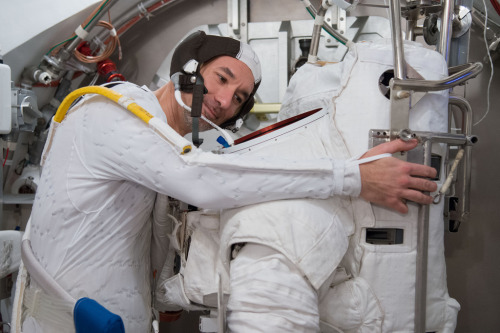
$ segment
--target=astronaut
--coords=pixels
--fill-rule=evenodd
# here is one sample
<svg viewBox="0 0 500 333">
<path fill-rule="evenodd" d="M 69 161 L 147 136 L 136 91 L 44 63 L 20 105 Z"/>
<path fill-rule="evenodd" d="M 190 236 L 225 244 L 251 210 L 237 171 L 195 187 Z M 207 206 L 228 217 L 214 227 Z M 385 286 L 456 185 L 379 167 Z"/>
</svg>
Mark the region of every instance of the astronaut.
<svg viewBox="0 0 500 333">
<path fill-rule="evenodd" d="M 94 299 L 110 311 L 121 316 L 126 332 L 146 332 L 150 330 L 152 317 L 150 280 L 152 275 L 150 258 L 151 216 L 157 192 L 205 208 L 225 208 L 281 198 L 310 196 L 327 197 L 342 191 L 355 191 L 355 189 L 343 189 L 343 179 L 335 179 L 334 168 L 344 169 L 344 161 L 334 162 L 329 159 L 294 162 L 290 160 L 254 157 L 243 159 L 206 153 L 196 148 L 184 155 L 136 117 L 117 104 L 99 95 L 85 95 L 70 111 L 46 146 L 42 176 L 32 211 L 29 234 L 34 255 L 45 271 L 68 293 L 77 300 L 86 297 Z M 205 116 L 218 125 L 233 122 L 250 109 L 254 92 L 260 80 L 260 67 L 256 56 L 248 46 L 232 39 L 198 34 L 187 41 L 197 46 L 203 45 L 208 53 L 201 68 L 195 68 L 195 74 L 204 79 L 204 84 L 207 90 L 203 97 L 202 110 Z M 71 332 L 74 328 L 71 319 L 72 310 L 41 312 L 59 301 L 40 287 L 34 276 L 24 291 L 24 314 L 20 316 L 23 332 Z M 175 99 L 173 82 L 153 92 L 129 83 L 120 83 L 111 88 L 133 100 L 151 114 L 169 124 L 179 138 L 191 130 L 184 110 Z M 191 93 L 181 93 L 185 103 L 191 104 Z M 258 186 L 267 196 L 256 196 L 255 191 Z M 344 172 L 356 177 L 355 170 Z M 286 186 L 291 190 L 286 192 L 281 189 Z M 255 185 L 248 188 L 247 181 Z"/>
</svg>

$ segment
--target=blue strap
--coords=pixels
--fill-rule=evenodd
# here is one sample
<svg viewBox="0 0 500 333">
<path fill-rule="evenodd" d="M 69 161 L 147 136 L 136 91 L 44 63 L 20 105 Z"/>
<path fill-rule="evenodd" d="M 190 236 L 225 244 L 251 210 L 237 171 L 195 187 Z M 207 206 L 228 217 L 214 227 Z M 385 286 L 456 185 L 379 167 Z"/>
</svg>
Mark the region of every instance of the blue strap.
<svg viewBox="0 0 500 333">
<path fill-rule="evenodd" d="M 125 333 L 124 325 L 121 317 L 111 312 L 94 300 L 87 298 L 81 298 L 76 303 L 74 309 L 74 322 L 77 333 Z"/>
</svg>

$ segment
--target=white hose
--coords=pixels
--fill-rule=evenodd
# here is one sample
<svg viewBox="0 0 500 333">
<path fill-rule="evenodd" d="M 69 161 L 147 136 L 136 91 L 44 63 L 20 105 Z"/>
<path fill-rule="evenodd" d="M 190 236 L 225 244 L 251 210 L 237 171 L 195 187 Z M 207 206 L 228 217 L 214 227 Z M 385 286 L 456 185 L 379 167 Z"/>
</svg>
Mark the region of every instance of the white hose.
<svg viewBox="0 0 500 333">
<path fill-rule="evenodd" d="M 21 248 L 21 254 L 23 263 L 31 277 L 40 286 L 43 291 L 52 296 L 55 296 L 74 305 L 77 301 L 70 295 L 48 274 L 35 257 L 31 246 L 31 242 L 29 237 L 30 229 L 30 221 L 29 221 L 25 232 L 25 236 L 22 241 Z"/>
</svg>

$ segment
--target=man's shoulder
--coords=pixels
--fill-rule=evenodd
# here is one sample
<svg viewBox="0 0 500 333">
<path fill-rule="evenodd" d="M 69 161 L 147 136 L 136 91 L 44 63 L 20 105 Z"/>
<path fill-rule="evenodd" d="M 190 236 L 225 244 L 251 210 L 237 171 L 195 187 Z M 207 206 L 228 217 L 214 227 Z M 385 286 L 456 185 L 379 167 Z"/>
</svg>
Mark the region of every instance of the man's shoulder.
<svg viewBox="0 0 500 333">
<path fill-rule="evenodd" d="M 134 83 L 126 81 L 118 81 L 116 82 L 111 82 L 103 84 L 102 86 L 113 90 L 122 94 L 128 93 L 132 93 L 141 95 L 145 95 L 152 94 L 152 91 L 150 90 L 145 86 L 140 86 Z"/>
<path fill-rule="evenodd" d="M 103 86 L 113 90 L 127 98 L 133 99 L 135 103 L 142 107 L 155 116 L 161 116 L 163 113 L 159 104 L 158 100 L 152 91 L 145 86 L 140 86 L 134 83 L 125 81 L 120 81 L 118 82 L 114 82 L 103 85 Z"/>
</svg>

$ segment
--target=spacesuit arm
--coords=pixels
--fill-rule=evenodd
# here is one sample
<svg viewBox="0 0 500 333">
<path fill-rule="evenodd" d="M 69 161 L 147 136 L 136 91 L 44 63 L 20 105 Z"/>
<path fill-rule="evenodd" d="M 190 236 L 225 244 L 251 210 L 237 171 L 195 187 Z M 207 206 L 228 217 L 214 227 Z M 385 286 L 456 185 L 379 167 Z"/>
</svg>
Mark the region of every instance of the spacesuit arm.
<svg viewBox="0 0 500 333">
<path fill-rule="evenodd" d="M 83 161 L 95 178 L 106 180 L 129 180 L 158 192 L 202 208 L 220 209 L 241 206 L 266 201 L 301 197 L 318 198 L 326 198 L 333 195 L 360 195 L 360 178 L 358 166 L 347 166 L 345 161 L 332 159 L 327 157 L 310 160 L 302 160 L 298 155 L 296 160 L 288 160 L 273 156 L 254 156 L 218 155 L 196 149 L 183 156 L 154 131 L 146 126 L 139 120 L 109 102 L 102 100 L 94 103 L 92 109 L 105 110 L 82 130 L 90 132 L 81 134 L 81 141 L 92 141 L 81 145 Z M 106 105 L 96 105 L 102 102 Z"/>
<path fill-rule="evenodd" d="M 361 189 L 359 167 L 346 164 L 344 160 L 336 160 L 326 156 L 306 160 L 301 158 L 285 159 L 278 156 L 246 156 L 233 154 L 219 155 L 193 148 L 191 152 L 183 155 L 168 141 L 133 115 L 123 109 L 118 105 L 100 96 L 96 97 L 81 106 L 81 110 L 75 112 L 76 118 L 72 120 L 71 114 L 66 121 L 75 121 L 82 122 L 77 134 L 76 146 L 80 153 L 82 162 L 94 179 L 117 181 L 128 180 L 158 192 L 202 208 L 221 209 L 247 205 L 265 201 L 294 198 L 326 198 L 333 195 L 359 195 Z M 155 96 L 150 92 L 120 84 L 116 89 L 123 89 L 122 93 L 131 98 L 155 116 L 167 122 Z"/>
</svg>

